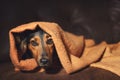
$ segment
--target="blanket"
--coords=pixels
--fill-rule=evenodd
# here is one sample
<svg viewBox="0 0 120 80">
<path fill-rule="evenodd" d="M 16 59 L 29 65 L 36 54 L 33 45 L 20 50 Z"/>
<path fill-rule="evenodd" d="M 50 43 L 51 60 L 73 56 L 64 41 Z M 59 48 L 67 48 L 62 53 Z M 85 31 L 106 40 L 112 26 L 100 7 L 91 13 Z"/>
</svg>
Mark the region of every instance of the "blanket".
<svg viewBox="0 0 120 80">
<path fill-rule="evenodd" d="M 120 76 L 120 43 L 112 44 L 109 45 L 105 42 L 103 42 L 99 44 L 95 44 L 94 40 L 89 39 L 85 39 L 84 36 L 79 35 L 81 36 L 75 35 L 73 34 L 63 30 L 58 24 L 51 22 L 33 22 L 25 24 L 16 27 L 10 30 L 9 32 L 10 50 L 10 57 L 12 62 L 14 66 L 16 71 L 23 70 L 27 71 L 34 70 L 38 65 L 34 58 L 22 60 L 23 59 L 19 58 L 21 53 L 19 53 L 16 47 L 15 37 L 14 37 L 13 33 L 22 33 L 23 31 L 30 30 L 34 30 L 36 27 L 36 25 L 39 25 L 40 28 L 46 32 L 51 35 L 54 43 L 55 48 L 57 52 L 58 57 L 60 61 L 60 62 L 65 70 L 68 74 L 71 73 L 75 72 L 84 68 L 88 66 L 98 67 L 101 68 L 111 71 Z"/>
</svg>

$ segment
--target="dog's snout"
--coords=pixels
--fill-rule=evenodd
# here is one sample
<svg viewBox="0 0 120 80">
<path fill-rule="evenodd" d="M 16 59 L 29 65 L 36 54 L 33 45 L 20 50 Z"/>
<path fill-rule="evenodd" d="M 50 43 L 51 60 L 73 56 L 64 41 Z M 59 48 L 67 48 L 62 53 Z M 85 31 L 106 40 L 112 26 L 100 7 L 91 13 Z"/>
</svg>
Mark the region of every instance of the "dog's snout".
<svg viewBox="0 0 120 80">
<path fill-rule="evenodd" d="M 40 63 L 44 64 L 48 64 L 48 59 L 44 58 L 43 58 L 41 60 L 40 58 Z"/>
</svg>

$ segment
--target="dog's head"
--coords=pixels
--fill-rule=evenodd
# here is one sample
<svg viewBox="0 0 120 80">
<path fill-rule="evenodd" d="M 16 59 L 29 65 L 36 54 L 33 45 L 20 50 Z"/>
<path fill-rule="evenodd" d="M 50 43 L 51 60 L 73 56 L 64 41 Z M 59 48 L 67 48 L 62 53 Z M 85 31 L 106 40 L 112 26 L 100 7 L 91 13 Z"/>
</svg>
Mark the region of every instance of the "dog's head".
<svg viewBox="0 0 120 80">
<path fill-rule="evenodd" d="M 16 46 L 20 46 L 17 48 L 24 54 L 22 55 L 25 59 L 26 57 L 25 55 L 29 56 L 27 57 L 32 57 L 36 59 L 37 62 L 40 67 L 46 67 L 44 68 L 49 67 L 50 67 L 50 66 L 52 63 L 52 58 L 54 50 L 54 45 L 51 35 L 50 35 L 39 28 L 37 28 L 33 31 L 28 31 L 21 35 L 23 38 L 18 38 L 18 37 L 16 38 L 17 42 L 18 43 L 20 44 Z"/>
<path fill-rule="evenodd" d="M 47 67 L 51 64 L 52 60 L 53 51 L 54 49 L 54 45 L 52 39 L 52 37 L 50 35 L 43 31 L 38 31 L 30 35 L 28 46 L 28 49 L 32 52 L 33 56 L 36 60 L 38 62 L 39 66 L 43 67 Z"/>
</svg>

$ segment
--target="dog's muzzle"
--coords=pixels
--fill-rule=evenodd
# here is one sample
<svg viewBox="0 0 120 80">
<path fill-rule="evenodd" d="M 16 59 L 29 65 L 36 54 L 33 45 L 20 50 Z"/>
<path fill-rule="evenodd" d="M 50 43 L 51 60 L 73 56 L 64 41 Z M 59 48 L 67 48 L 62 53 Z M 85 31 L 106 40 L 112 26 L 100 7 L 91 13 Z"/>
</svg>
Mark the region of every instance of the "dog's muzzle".
<svg viewBox="0 0 120 80">
<path fill-rule="evenodd" d="M 46 68 L 50 66 L 50 59 L 44 49 L 41 55 L 40 54 L 41 57 L 38 61 L 40 67 L 42 67 Z"/>
<path fill-rule="evenodd" d="M 39 62 L 38 62 L 40 67 L 49 67 L 50 66 L 50 62 L 48 58 L 44 58 L 44 57 L 40 59 Z"/>
<path fill-rule="evenodd" d="M 48 64 L 49 60 L 45 58 L 41 58 L 43 59 L 40 59 L 40 63 L 42 63 L 44 65 Z"/>
</svg>

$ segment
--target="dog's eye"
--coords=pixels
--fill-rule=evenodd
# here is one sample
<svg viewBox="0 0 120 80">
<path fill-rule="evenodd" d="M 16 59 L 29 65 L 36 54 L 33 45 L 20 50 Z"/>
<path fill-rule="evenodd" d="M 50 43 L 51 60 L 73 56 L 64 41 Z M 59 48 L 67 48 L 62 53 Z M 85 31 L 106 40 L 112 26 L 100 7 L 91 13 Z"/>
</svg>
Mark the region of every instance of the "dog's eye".
<svg viewBox="0 0 120 80">
<path fill-rule="evenodd" d="M 48 44 L 52 44 L 53 42 L 53 40 L 51 39 L 49 39 L 45 42 Z"/>
<path fill-rule="evenodd" d="M 38 46 L 38 43 L 36 41 L 32 40 L 31 43 L 33 46 Z"/>
</svg>

